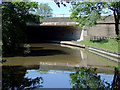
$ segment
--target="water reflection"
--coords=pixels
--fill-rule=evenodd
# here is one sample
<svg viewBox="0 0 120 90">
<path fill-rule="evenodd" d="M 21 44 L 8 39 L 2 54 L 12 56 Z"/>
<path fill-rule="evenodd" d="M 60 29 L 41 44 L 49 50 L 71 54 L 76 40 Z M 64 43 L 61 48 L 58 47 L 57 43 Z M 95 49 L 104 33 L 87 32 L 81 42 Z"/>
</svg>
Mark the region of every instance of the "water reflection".
<svg viewBox="0 0 120 90">
<path fill-rule="evenodd" d="M 71 47 L 61 46 L 58 44 L 51 44 L 44 43 L 40 44 L 31 44 L 29 49 L 28 47 L 26 52 L 25 50 L 25 56 L 3 57 L 5 58 L 2 59 L 7 61 L 3 63 L 3 87 L 4 89 L 13 88 L 34 88 L 32 87 L 40 88 L 41 86 L 42 85 L 44 89 L 45 88 L 71 88 L 75 85 L 70 83 L 71 78 L 68 76 L 75 77 L 73 76 L 75 75 L 71 76 L 73 72 L 73 67 L 94 67 L 98 68 L 96 72 L 98 74 L 103 77 L 108 81 L 106 82 L 112 83 L 112 80 L 114 71 L 113 69 L 118 66 L 118 63 L 111 61 L 110 60 L 96 55 L 88 52 L 83 49 L 75 48 Z M 102 78 L 96 79 L 96 83 L 93 82 L 93 80 L 96 77 L 94 73 L 90 73 L 90 69 L 89 71 L 88 69 L 89 73 L 84 73 L 84 77 L 79 79 L 83 79 L 82 83 L 84 83 L 82 85 L 86 82 L 83 81 L 88 80 L 89 82 L 85 84 L 87 84 L 89 88 L 93 87 L 97 88 L 98 81 Z M 111 78 L 106 79 L 107 77 L 107 73 L 110 77 Z M 83 78 L 85 77 L 89 77 L 89 76 L 93 79 L 87 78 Z M 41 83 L 43 79 L 44 81 L 44 83 L 42 84 Z M 81 75 L 79 75 L 77 73 L 76 77 Z M 100 85 L 104 86 L 101 82 Z M 40 84 L 37 84 L 38 81 Z M 81 86 L 81 87 L 85 87 L 86 86 Z"/>
<path fill-rule="evenodd" d="M 97 75 L 96 70 L 96 68 L 87 68 L 84 67 L 80 68 L 75 68 L 75 73 L 70 74 L 71 79 L 73 79 L 71 81 L 73 85 L 72 89 L 76 89 L 74 90 L 79 89 L 85 88 L 90 89 L 96 88 L 94 89 L 112 89 L 110 90 L 119 89 L 120 87 L 120 74 L 117 68 L 115 68 L 114 75 L 114 77 L 112 83 L 105 82 L 103 79 L 102 81 L 100 75 Z"/>
<path fill-rule="evenodd" d="M 56 55 L 63 54 L 67 54 L 67 53 L 60 50 L 50 49 L 40 49 L 39 51 L 39 48 L 33 49 L 31 47 L 31 51 L 30 49 L 31 53 L 28 53 L 27 56 L 47 56 Z"/>
<path fill-rule="evenodd" d="M 3 68 L 2 77 L 2 88 L 3 90 L 7 90 L 11 89 L 12 90 L 16 90 L 21 89 L 19 90 L 24 89 L 32 89 L 38 87 L 42 87 L 41 83 L 43 83 L 43 81 L 42 77 L 37 77 L 33 79 L 31 78 L 25 77 L 25 76 L 27 72 L 26 71 L 27 69 L 23 67 L 17 66 L 18 67 L 12 66 L 14 67 L 10 66 L 12 67 L 7 66 L 9 67 L 3 67 L 2 70 Z"/>
<path fill-rule="evenodd" d="M 99 77 L 95 71 L 96 71 L 96 68 L 92 69 L 93 68 L 87 68 L 81 67 L 83 68 L 75 68 L 75 73 L 70 74 L 70 76 L 72 80 L 71 81 L 73 85 L 73 89 L 86 88 L 90 89 L 91 88 L 95 88 L 104 89 L 105 88 L 105 84 L 104 80 L 101 80 L 100 78 L 100 74 Z M 108 86 L 110 85 L 107 83 L 105 83 L 109 85 Z"/>
<path fill-rule="evenodd" d="M 97 73 L 95 68 L 87 68 L 83 67 L 79 68 L 77 66 L 74 70 L 76 71 L 73 71 L 73 69 L 72 67 L 72 71 L 60 70 L 55 70 L 43 68 L 37 68 L 39 69 L 35 68 L 39 66 L 22 67 L 20 66 L 14 67 L 16 66 L 11 67 L 13 66 L 9 67 L 3 67 L 3 90 L 5 90 L 12 89 L 10 90 L 19 89 L 32 89 L 49 88 L 72 88 L 74 90 L 82 88 L 86 88 L 90 89 L 91 88 L 108 89 L 120 88 L 119 83 L 120 85 L 120 74 L 118 70 L 116 69 L 115 68 L 114 78 L 113 75 L 110 77 L 113 77 L 112 82 L 105 81 L 106 77 L 102 79 L 102 75 L 100 75 Z M 103 75 L 106 76 L 104 73 Z"/>
<path fill-rule="evenodd" d="M 69 46 L 69 47 L 65 45 L 54 44 L 48 43 L 50 44 L 46 43 L 41 43 L 43 44 L 30 44 L 30 47 L 26 49 L 28 50 L 23 52 L 25 52 L 25 55 L 21 56 L 17 56 L 19 55 L 12 57 L 4 57 L 3 59 L 7 61 L 8 62 L 3 63 L 3 65 L 12 66 L 16 66 L 20 65 L 18 66 L 31 65 L 40 65 L 40 63 L 45 63 L 49 65 L 49 64 L 60 65 L 71 66 L 76 67 L 74 66 L 79 67 L 86 67 L 90 66 L 103 68 L 110 67 L 114 67 L 118 66 L 118 63 L 110 60 L 85 51 L 85 49 L 75 48 Z"/>
</svg>

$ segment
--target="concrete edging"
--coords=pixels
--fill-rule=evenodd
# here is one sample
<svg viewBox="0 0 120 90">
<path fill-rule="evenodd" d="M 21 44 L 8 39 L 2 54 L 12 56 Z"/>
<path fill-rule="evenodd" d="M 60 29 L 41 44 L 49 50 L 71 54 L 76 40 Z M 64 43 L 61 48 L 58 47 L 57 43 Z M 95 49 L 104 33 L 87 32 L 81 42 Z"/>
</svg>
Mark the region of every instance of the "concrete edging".
<svg viewBox="0 0 120 90">
<path fill-rule="evenodd" d="M 60 44 L 68 45 L 77 47 L 84 48 L 88 50 L 93 53 L 101 56 L 112 60 L 118 62 L 120 62 L 119 60 L 120 58 L 120 54 L 106 50 L 101 49 L 94 47 L 88 46 L 90 47 L 85 46 L 84 44 L 72 42 L 70 41 L 61 41 Z"/>
<path fill-rule="evenodd" d="M 69 41 L 61 41 L 60 44 L 71 45 L 69 46 L 74 46 L 82 48 L 85 48 L 85 45 L 83 44 L 76 43 Z"/>
</svg>

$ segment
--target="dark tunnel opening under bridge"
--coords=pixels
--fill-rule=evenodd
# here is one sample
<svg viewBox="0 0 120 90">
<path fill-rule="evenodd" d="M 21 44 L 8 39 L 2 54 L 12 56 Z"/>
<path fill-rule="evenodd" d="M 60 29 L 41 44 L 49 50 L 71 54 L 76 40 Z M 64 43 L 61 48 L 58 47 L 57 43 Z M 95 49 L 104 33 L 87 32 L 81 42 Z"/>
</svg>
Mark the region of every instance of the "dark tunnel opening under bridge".
<svg viewBox="0 0 120 90">
<path fill-rule="evenodd" d="M 82 31 L 80 27 L 68 26 L 42 26 L 38 25 L 38 26 L 33 25 L 29 25 L 28 27 L 27 25 L 27 32 L 26 30 L 27 35 L 28 43 L 38 43 L 43 42 L 58 41 L 67 41 L 78 40 L 80 39 L 81 31 Z"/>
</svg>

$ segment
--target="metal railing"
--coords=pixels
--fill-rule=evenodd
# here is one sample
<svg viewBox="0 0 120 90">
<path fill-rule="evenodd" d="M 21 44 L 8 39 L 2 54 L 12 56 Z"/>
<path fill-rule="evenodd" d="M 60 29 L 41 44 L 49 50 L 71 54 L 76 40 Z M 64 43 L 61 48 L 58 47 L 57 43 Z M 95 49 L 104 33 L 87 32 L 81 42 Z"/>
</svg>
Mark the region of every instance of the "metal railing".
<svg viewBox="0 0 120 90">
<path fill-rule="evenodd" d="M 102 40 L 115 39 L 116 41 L 117 37 L 115 36 L 90 36 L 90 40 L 94 41 L 95 40 Z"/>
<path fill-rule="evenodd" d="M 69 17 L 71 15 L 69 14 L 40 14 L 40 16 L 49 17 Z"/>
</svg>

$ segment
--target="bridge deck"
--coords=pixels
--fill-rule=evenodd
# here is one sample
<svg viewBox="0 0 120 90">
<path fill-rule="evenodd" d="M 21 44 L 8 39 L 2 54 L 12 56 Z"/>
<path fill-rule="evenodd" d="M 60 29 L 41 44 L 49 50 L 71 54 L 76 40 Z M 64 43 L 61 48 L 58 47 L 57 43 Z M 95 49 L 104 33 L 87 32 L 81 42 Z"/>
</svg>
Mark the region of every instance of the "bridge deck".
<svg viewBox="0 0 120 90">
<path fill-rule="evenodd" d="M 73 25 L 78 23 L 74 22 L 44 22 L 41 24 L 30 24 L 27 26 L 73 26 Z"/>
</svg>

